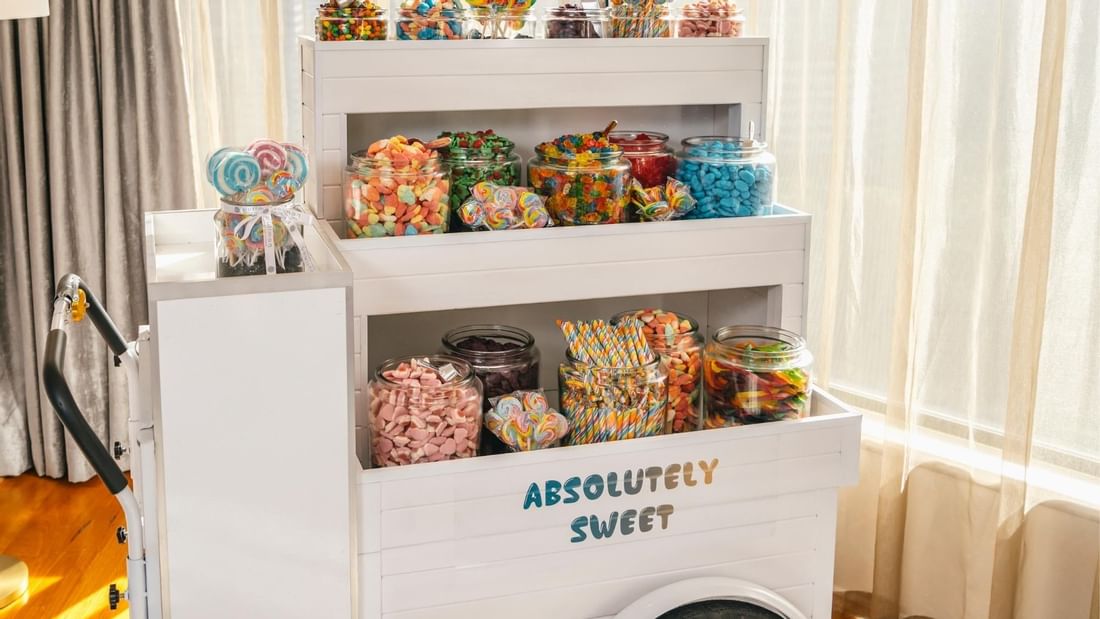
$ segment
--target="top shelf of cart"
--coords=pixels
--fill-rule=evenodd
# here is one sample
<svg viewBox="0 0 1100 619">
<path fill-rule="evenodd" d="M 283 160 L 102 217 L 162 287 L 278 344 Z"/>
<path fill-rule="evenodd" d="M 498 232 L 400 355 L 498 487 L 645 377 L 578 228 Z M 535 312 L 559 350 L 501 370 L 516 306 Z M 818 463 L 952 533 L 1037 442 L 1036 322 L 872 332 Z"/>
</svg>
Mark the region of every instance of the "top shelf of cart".
<svg viewBox="0 0 1100 619">
<path fill-rule="evenodd" d="M 763 102 L 766 91 L 767 37 L 697 39 L 538 39 L 516 40 L 317 42 L 303 35 L 300 39 L 304 105 L 318 113 L 368 113 L 589 107 L 689 105 L 726 105 Z"/>
</svg>

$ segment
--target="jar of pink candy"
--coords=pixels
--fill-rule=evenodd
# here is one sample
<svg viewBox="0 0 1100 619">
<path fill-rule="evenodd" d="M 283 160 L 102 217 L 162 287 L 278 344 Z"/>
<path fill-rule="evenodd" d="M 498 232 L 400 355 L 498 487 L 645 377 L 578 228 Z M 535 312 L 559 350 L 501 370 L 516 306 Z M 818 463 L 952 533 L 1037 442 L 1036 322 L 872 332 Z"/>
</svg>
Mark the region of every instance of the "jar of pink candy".
<svg viewBox="0 0 1100 619">
<path fill-rule="evenodd" d="M 371 459 L 375 466 L 385 467 L 477 456 L 482 419 L 482 386 L 469 364 L 453 356 L 433 355 L 424 357 L 411 357 L 388 360 L 379 367 L 369 385 L 369 428 L 371 444 Z"/>
<path fill-rule="evenodd" d="M 715 37 L 741 37 L 745 19 L 743 13 L 735 3 L 724 0 L 700 0 L 684 5 L 680 12 L 678 36 L 682 38 Z"/>
</svg>

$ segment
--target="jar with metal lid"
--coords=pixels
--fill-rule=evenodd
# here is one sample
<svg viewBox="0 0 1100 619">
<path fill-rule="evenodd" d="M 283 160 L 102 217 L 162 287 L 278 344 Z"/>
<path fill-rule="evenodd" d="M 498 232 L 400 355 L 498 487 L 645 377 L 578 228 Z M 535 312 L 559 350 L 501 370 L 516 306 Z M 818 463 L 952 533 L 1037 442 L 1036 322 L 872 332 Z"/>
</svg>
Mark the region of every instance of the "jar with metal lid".
<svg viewBox="0 0 1100 619">
<path fill-rule="evenodd" d="M 704 427 L 711 428 L 801 418 L 808 414 L 810 405 L 812 356 L 803 338 L 792 332 L 768 326 L 730 326 L 718 330 L 706 348 L 704 377 L 706 393 Z"/>
<path fill-rule="evenodd" d="M 670 427 L 668 411 L 668 374 L 660 355 L 655 355 L 652 361 L 636 367 L 604 367 L 591 365 L 576 359 L 567 352 L 566 361 L 559 366 L 559 383 L 560 411 L 569 422 L 570 432 L 566 438 L 566 444 L 573 445 L 597 443 L 665 434 Z"/>
<path fill-rule="evenodd" d="M 443 349 L 446 354 L 457 357 L 467 362 L 483 384 L 486 409 L 489 399 L 508 394 L 518 390 L 539 389 L 539 370 L 540 354 L 532 335 L 525 330 L 511 326 L 482 324 L 464 326 L 448 331 L 442 338 Z"/>
<path fill-rule="evenodd" d="M 702 396 L 703 340 L 696 320 L 684 314 L 657 309 L 639 309 L 622 312 L 612 317 L 611 322 L 613 326 L 629 318 L 639 319 L 643 326 L 643 332 L 651 349 L 661 357 L 665 364 L 668 375 L 668 405 L 671 422 L 670 432 L 675 433 L 698 430 L 702 423 Z"/>
<path fill-rule="evenodd" d="M 528 165 L 528 182 L 536 193 L 544 197 L 551 216 L 557 225 L 577 225 L 619 223 L 626 221 L 630 192 L 630 163 L 623 158 L 622 149 L 616 146 L 611 151 L 592 153 L 581 153 L 575 156 L 551 154 L 540 144 Z"/>
<path fill-rule="evenodd" d="M 482 6 L 468 8 L 468 39 L 535 39 L 537 24 L 536 14 L 529 8 L 498 8 L 494 6 Z"/>
<path fill-rule="evenodd" d="M 369 385 L 368 421 L 371 444 L 371 459 L 375 466 L 394 466 L 477 456 L 482 420 L 482 386 L 469 364 L 456 357 L 441 355 L 423 357 L 407 357 L 388 360 L 377 369 Z"/>
<path fill-rule="evenodd" d="M 681 7 L 678 23 L 678 37 L 683 38 L 714 37 L 741 37 L 745 19 L 742 11 L 735 3 L 724 0 L 700 0 Z"/>
<path fill-rule="evenodd" d="M 489 182 L 504 186 L 518 186 L 520 182 L 520 157 L 514 151 L 515 144 L 511 140 L 495 134 L 491 129 L 474 132 L 444 132 L 438 137 L 451 139 L 451 145 L 440 150 L 443 162 L 450 170 L 450 231 L 468 231 L 472 229 L 462 221 L 459 215 L 461 205 L 470 199 L 473 186 L 481 182 Z"/>
<path fill-rule="evenodd" d="M 628 2 L 613 4 L 609 7 L 609 29 L 611 38 L 667 38 L 671 36 L 672 30 L 671 25 L 672 21 L 668 5 L 661 3 L 650 3 Z"/>
<path fill-rule="evenodd" d="M 679 153 L 676 178 L 687 184 L 697 203 L 696 207 L 685 216 L 689 219 L 769 215 L 773 212 L 776 158 L 766 150 L 766 143 L 750 138 L 746 139 L 724 136 L 703 136 L 688 138 L 682 141 L 683 150 Z"/>
<path fill-rule="evenodd" d="M 672 149 L 667 146 L 669 136 L 663 133 L 652 131 L 638 131 L 618 130 L 610 133 L 608 137 L 611 142 L 622 148 L 624 157 L 630 162 L 632 177 L 640 182 L 644 188 L 663 186 L 669 176 L 675 173 L 676 161 Z"/>
<path fill-rule="evenodd" d="M 572 38 L 587 39 L 602 38 L 607 34 L 608 12 L 607 8 L 595 7 L 590 8 L 577 4 L 566 4 L 547 9 L 544 16 L 545 37 L 549 39 L 567 39 Z"/>
<path fill-rule="evenodd" d="M 351 155 L 351 164 L 345 168 L 343 183 L 345 198 L 345 212 L 349 238 L 395 236 L 411 236 L 421 234 L 439 234 L 447 231 L 450 213 L 449 182 L 449 169 L 435 155 L 416 167 L 394 167 L 389 162 L 373 159 L 364 150 Z"/>
</svg>

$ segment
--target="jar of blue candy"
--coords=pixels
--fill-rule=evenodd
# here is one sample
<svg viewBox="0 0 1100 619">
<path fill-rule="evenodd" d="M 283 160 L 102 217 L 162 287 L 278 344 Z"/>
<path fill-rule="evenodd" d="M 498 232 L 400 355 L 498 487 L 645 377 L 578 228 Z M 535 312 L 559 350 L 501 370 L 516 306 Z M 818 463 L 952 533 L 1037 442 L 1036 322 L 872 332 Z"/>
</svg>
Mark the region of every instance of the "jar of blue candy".
<svg viewBox="0 0 1100 619">
<path fill-rule="evenodd" d="M 688 185 L 698 205 L 684 218 L 691 219 L 770 215 L 774 206 L 776 158 L 766 149 L 766 143 L 750 138 L 746 139 L 724 136 L 700 136 L 682 140 L 683 150 L 679 153 L 676 178 Z"/>
</svg>

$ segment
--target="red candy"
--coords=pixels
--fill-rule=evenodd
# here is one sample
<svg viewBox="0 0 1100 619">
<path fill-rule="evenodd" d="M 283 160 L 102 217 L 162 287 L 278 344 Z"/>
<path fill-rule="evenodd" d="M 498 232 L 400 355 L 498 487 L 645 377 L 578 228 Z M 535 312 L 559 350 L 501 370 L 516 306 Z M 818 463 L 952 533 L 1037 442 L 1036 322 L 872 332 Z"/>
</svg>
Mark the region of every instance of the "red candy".
<svg viewBox="0 0 1100 619">
<path fill-rule="evenodd" d="M 623 149 L 624 156 L 631 164 L 632 176 L 642 184 L 643 188 L 647 188 L 664 185 L 668 177 L 675 173 L 676 163 L 671 150 L 667 148 L 668 135 L 656 132 L 613 131 L 609 136 L 609 140 Z"/>
</svg>

